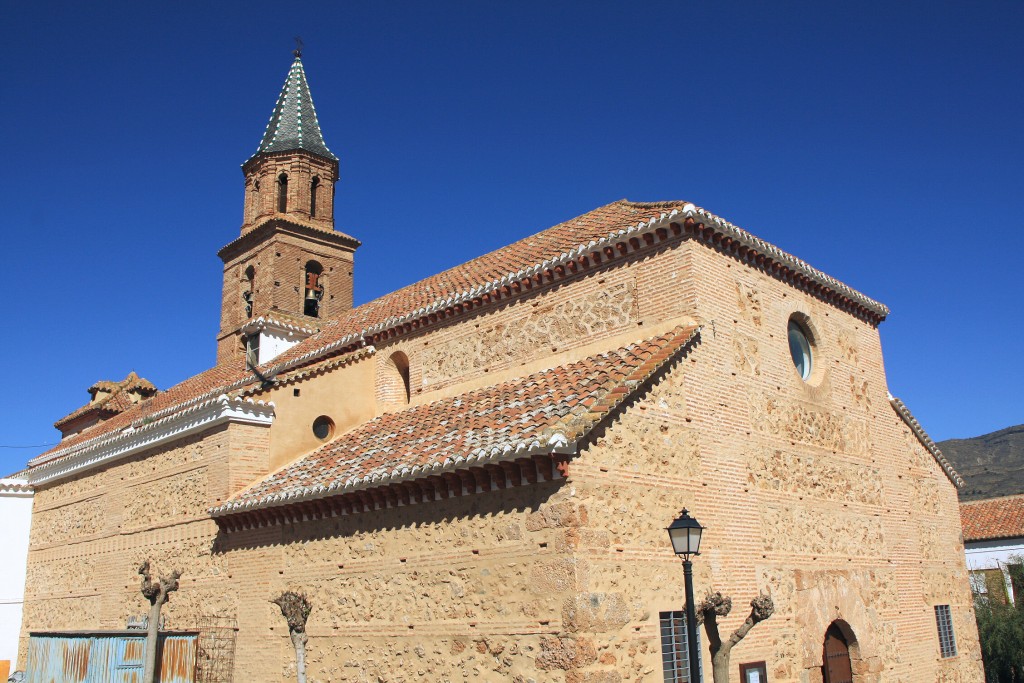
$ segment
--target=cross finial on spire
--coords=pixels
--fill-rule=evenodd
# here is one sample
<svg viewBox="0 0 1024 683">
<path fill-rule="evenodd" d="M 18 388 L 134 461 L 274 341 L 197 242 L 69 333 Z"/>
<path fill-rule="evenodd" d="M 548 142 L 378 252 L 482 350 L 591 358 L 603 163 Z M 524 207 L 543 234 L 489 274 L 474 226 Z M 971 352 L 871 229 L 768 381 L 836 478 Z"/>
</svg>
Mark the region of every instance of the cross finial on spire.
<svg viewBox="0 0 1024 683">
<path fill-rule="evenodd" d="M 295 36 L 294 39 L 296 43 L 296 49 L 292 52 L 296 58 L 301 58 L 302 50 L 304 44 L 300 36 Z"/>
</svg>

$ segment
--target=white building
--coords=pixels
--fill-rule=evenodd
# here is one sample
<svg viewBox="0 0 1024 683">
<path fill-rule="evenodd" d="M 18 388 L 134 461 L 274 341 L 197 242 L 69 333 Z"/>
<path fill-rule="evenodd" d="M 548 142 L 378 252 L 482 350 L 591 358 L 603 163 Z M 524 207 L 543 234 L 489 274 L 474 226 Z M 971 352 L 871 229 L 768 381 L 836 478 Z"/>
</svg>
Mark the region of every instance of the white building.
<svg viewBox="0 0 1024 683">
<path fill-rule="evenodd" d="M 1001 601 L 1006 600 L 1012 603 L 1024 590 L 1021 579 L 1013 580 L 1010 567 L 1024 564 L 1024 494 L 960 503 L 967 566 L 971 574 L 972 586 L 976 592 Z"/>
<path fill-rule="evenodd" d="M 25 587 L 27 558 L 31 520 L 33 490 L 23 478 L 1 478 L 0 483 L 0 517 L 3 527 L 3 559 L 0 563 L 0 673 L 4 670 L 5 661 L 12 667 L 17 660 Z"/>
</svg>

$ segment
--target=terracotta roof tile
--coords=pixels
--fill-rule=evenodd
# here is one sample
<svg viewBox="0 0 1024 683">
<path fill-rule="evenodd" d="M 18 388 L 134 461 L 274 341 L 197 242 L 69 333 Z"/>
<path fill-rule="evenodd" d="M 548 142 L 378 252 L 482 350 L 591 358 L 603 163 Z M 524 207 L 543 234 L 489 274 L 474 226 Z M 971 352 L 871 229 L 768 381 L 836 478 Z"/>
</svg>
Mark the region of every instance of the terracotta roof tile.
<svg viewBox="0 0 1024 683">
<path fill-rule="evenodd" d="M 642 203 L 619 200 L 432 276 L 362 305 L 339 317 L 338 324 L 311 337 L 284 354 L 278 361 L 284 362 L 388 320 L 427 306 L 446 297 L 463 292 L 531 266 L 581 245 L 607 237 L 610 233 L 686 205 L 683 201 Z"/>
<path fill-rule="evenodd" d="M 64 417 L 54 423 L 55 428 L 61 429 L 82 416 L 92 413 L 105 417 L 120 413 L 134 406 L 143 400 L 157 393 L 157 388 L 150 382 L 131 371 L 125 379 L 121 381 L 100 380 L 93 384 L 88 390 L 93 400 Z M 97 400 L 96 395 L 101 391 L 110 394 Z M 131 398 L 130 393 L 138 394 L 140 398 Z"/>
<path fill-rule="evenodd" d="M 240 386 L 256 380 L 254 376 L 246 370 L 232 365 L 222 364 L 194 376 L 165 391 L 159 393 L 147 400 L 134 404 L 126 410 L 108 419 L 95 428 L 63 439 L 57 446 L 29 461 L 29 467 L 33 467 L 56 458 L 103 435 L 123 429 L 136 422 L 155 417 L 163 411 L 172 410 L 190 404 L 208 395 L 214 396 L 236 385 Z"/>
<path fill-rule="evenodd" d="M 373 326 L 382 324 L 558 257 L 578 247 L 602 240 L 620 231 L 633 228 L 643 221 L 653 221 L 676 210 L 695 210 L 701 218 L 753 244 L 759 249 L 799 270 L 805 270 L 831 288 L 887 313 L 888 309 L 866 298 L 782 251 L 715 217 L 682 201 L 654 202 L 634 202 L 619 200 L 364 304 L 332 320 L 323 320 L 322 329 L 261 368 L 262 373 L 276 374 L 280 368 L 294 368 L 325 354 L 345 350 L 362 343 L 359 335 Z M 73 449 L 88 447 L 88 442 L 158 412 L 188 405 L 200 399 L 256 382 L 257 378 L 246 370 L 225 364 L 190 378 L 150 400 L 98 425 L 86 433 L 67 438 L 56 447 L 32 460 L 31 466 L 59 457 Z"/>
<path fill-rule="evenodd" d="M 427 476 L 441 469 L 455 469 L 477 463 L 520 457 L 531 451 L 551 451 L 579 440 L 639 387 L 639 383 L 668 366 L 698 336 L 696 327 L 679 327 L 668 333 L 615 350 L 514 380 L 376 418 L 344 434 L 309 455 L 275 473 L 213 511 L 220 515 L 261 507 L 267 507 L 369 487 L 401 479 Z"/>
<path fill-rule="evenodd" d="M 305 355 L 359 333 L 370 326 L 412 311 L 452 294 L 470 289 L 481 284 L 535 264 L 582 244 L 605 237 L 610 233 L 667 211 L 684 206 L 685 202 L 656 202 L 642 203 L 619 200 L 465 263 L 364 304 L 332 320 L 322 322 L 322 329 L 262 368 L 297 362 Z M 185 404 L 206 396 L 258 381 L 251 372 L 224 363 L 185 380 L 150 400 L 100 424 L 84 433 L 74 435 L 30 461 L 29 465 L 34 466 L 61 456 L 69 450 L 84 445 L 89 441 L 179 404 Z"/>
<path fill-rule="evenodd" d="M 960 503 L 960 508 L 964 542 L 1019 537 L 1024 537 L 1024 495 L 1017 495 L 998 498 Z"/>
</svg>

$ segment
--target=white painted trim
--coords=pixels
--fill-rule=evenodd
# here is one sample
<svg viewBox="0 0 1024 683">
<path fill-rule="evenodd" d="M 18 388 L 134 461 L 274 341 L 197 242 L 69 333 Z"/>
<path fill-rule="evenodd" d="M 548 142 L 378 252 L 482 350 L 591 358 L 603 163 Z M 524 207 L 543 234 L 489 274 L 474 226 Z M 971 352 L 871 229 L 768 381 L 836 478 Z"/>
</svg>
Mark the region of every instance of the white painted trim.
<svg viewBox="0 0 1024 683">
<path fill-rule="evenodd" d="M 317 328 L 310 328 L 277 320 L 268 316 L 260 316 L 244 325 L 240 330 L 242 334 L 246 335 L 267 330 L 284 334 L 309 336 L 319 331 Z"/>
<path fill-rule="evenodd" d="M 42 464 L 28 471 L 29 484 L 37 485 L 62 479 L 99 464 L 104 464 L 137 452 L 175 441 L 188 435 L 225 423 L 237 423 L 263 425 L 271 425 L 275 415 L 275 404 L 261 401 L 256 402 L 244 399 L 231 399 L 224 394 L 217 398 L 167 417 L 135 427 L 129 427 L 73 454 Z"/>
<path fill-rule="evenodd" d="M 213 397 L 243 387 L 257 379 L 256 375 L 250 373 L 243 378 L 227 385 L 217 387 L 207 392 L 155 412 L 147 416 L 146 420 L 159 420 L 189 410 L 195 409 L 204 405 Z M 280 363 L 263 371 L 264 376 L 272 378 L 285 371 L 345 346 L 360 338 L 360 334 L 350 334 L 332 343 L 284 363 Z M 23 472 L 30 472 L 34 469 L 70 454 L 83 452 L 104 444 L 110 435 L 104 434 L 69 447 L 53 450 L 38 456 L 29 462 L 29 468 Z M 352 352 L 353 355 L 373 347 L 364 345 Z M 147 423 L 137 419 L 130 427 L 137 428 Z"/>
</svg>

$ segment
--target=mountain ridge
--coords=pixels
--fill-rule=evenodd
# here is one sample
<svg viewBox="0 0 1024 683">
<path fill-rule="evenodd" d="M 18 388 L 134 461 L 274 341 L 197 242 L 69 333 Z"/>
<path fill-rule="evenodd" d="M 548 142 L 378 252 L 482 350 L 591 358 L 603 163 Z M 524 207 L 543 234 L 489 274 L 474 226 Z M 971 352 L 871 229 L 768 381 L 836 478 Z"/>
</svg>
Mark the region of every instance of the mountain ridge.
<svg viewBox="0 0 1024 683">
<path fill-rule="evenodd" d="M 1024 423 L 979 436 L 963 439 L 949 439 L 936 444 L 965 482 L 965 486 L 959 490 L 960 501 L 977 500 L 1024 493 Z"/>
</svg>

